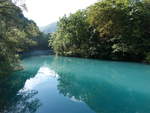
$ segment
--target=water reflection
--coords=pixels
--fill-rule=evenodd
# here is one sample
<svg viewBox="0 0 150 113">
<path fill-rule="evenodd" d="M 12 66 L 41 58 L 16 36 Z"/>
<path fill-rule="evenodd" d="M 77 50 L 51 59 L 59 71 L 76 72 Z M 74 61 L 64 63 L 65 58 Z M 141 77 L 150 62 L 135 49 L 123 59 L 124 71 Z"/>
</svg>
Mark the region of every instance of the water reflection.
<svg viewBox="0 0 150 113">
<path fill-rule="evenodd" d="M 123 63 L 101 61 L 75 58 L 60 57 L 48 56 L 39 56 L 28 58 L 23 60 L 23 64 L 25 68 L 25 71 L 18 72 L 11 76 L 1 79 L 0 80 L 0 113 L 50 113 L 100 113 L 150 113 L 150 89 L 149 85 L 150 79 L 150 66 L 137 64 Z"/>
<path fill-rule="evenodd" d="M 85 78 L 85 79 L 83 82 L 82 79 L 74 77 L 72 74 L 72 76 L 65 74 L 64 75 L 62 74 L 59 79 L 59 82 L 58 89 L 63 95 L 71 98 L 71 100 L 73 96 L 75 99 L 76 100 L 85 102 L 87 105 L 97 113 L 148 113 L 150 110 L 150 100 L 149 95 L 146 95 L 135 92 L 129 92 L 123 88 L 114 87 L 113 84 L 108 84 L 110 83 L 94 80 L 90 80 Z"/>
<path fill-rule="evenodd" d="M 28 79 L 25 83 L 24 88 L 20 90 L 20 92 L 34 89 L 37 85 L 38 87 L 38 85 L 43 83 L 51 77 L 55 77 L 54 78 L 58 77 L 58 75 L 59 74 L 55 73 L 56 72 L 52 70 L 46 65 L 42 66 L 41 66 L 36 75 L 32 78 Z"/>
<path fill-rule="evenodd" d="M 32 69 L 32 73 L 28 73 L 30 72 L 25 70 L 23 71 L 14 73 L 13 75 L 7 76 L 0 79 L 0 113 L 32 113 L 36 112 L 37 108 L 39 108 L 40 104 L 39 99 L 33 98 L 38 92 L 33 90 L 28 91 L 24 92 L 19 92 L 19 90 L 23 88 L 26 80 L 30 77 L 35 75 L 37 68 L 35 68 L 34 71 Z"/>
<path fill-rule="evenodd" d="M 57 58 L 57 60 L 55 60 L 55 65 L 60 65 L 59 70 L 57 66 L 56 70 L 57 70 L 59 74 L 58 83 L 58 89 L 60 93 L 78 102 L 82 102 L 86 103 L 89 107 L 97 113 L 149 113 L 150 111 L 150 95 L 149 97 L 150 92 L 148 87 L 145 85 L 148 83 L 149 79 L 148 75 L 150 75 L 150 71 L 147 71 L 150 67 L 146 66 L 142 68 L 139 64 L 131 65 L 127 63 L 122 65 L 118 63 L 118 67 L 114 62 L 110 63 L 106 62 L 99 62 L 90 60 L 70 59 L 65 59 Z M 143 78 L 146 77 L 147 79 Z M 140 69 L 139 71 L 137 70 Z"/>
<path fill-rule="evenodd" d="M 32 98 L 39 92 L 33 90 L 26 92 L 19 92 L 13 101 L 15 101 L 17 102 L 10 105 L 5 108 L 4 109 L 2 112 L 3 113 L 35 113 L 40 106 L 41 105 L 39 99 L 35 98 Z"/>
<path fill-rule="evenodd" d="M 150 109 L 149 104 L 150 106 L 150 99 L 149 95 L 145 95 L 140 93 L 135 92 L 131 92 L 127 90 L 125 90 L 125 88 L 118 87 L 114 87 L 113 84 L 111 84 L 105 81 L 99 81 L 95 79 L 91 79 L 93 80 L 86 78 L 82 79 L 82 77 L 76 77 L 76 75 L 72 75 L 71 73 L 63 73 L 65 74 L 61 74 L 58 80 L 59 81 L 58 88 L 59 92 L 68 97 L 72 99 L 72 97 L 76 100 L 85 102 L 87 105 L 97 113 L 149 113 Z"/>
</svg>

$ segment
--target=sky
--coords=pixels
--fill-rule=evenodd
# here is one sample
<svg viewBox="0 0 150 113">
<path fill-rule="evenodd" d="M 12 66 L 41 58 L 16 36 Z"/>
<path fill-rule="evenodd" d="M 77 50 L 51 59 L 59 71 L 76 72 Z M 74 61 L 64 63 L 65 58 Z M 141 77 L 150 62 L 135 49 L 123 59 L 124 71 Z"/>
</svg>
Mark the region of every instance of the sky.
<svg viewBox="0 0 150 113">
<path fill-rule="evenodd" d="M 26 2 L 25 2 L 27 6 L 28 10 L 26 13 L 24 10 L 24 14 L 27 18 L 31 19 L 36 22 L 36 23 L 39 27 L 48 25 L 48 24 L 58 21 L 60 17 L 64 16 L 64 14 L 65 14 L 69 15 L 67 14 L 73 13 L 79 9 L 83 9 L 96 2 L 98 0 L 26 0 Z"/>
</svg>

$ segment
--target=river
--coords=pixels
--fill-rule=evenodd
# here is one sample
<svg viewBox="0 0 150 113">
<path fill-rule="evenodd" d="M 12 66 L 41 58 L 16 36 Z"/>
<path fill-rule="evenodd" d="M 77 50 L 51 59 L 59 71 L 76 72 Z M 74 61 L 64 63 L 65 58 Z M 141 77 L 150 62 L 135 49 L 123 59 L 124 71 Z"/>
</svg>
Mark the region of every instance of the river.
<svg viewBox="0 0 150 113">
<path fill-rule="evenodd" d="M 150 66 L 143 64 L 122 62 L 106 61 L 87 59 L 78 58 L 60 57 L 52 55 L 40 55 L 36 56 L 25 57 L 21 63 L 25 69 L 24 70 L 16 72 L 11 75 L 6 77 L 0 78 L 0 113 L 150 113 Z"/>
</svg>

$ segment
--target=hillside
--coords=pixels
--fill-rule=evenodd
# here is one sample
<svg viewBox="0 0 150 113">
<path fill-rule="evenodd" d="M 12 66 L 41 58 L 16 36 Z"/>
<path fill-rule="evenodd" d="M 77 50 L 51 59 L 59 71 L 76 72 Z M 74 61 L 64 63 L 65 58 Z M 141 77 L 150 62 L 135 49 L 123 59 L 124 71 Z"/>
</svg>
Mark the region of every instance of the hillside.
<svg viewBox="0 0 150 113">
<path fill-rule="evenodd" d="M 45 33 L 51 33 L 56 31 L 56 27 L 57 23 L 55 22 L 52 23 L 46 26 L 40 27 L 40 30 Z"/>
</svg>

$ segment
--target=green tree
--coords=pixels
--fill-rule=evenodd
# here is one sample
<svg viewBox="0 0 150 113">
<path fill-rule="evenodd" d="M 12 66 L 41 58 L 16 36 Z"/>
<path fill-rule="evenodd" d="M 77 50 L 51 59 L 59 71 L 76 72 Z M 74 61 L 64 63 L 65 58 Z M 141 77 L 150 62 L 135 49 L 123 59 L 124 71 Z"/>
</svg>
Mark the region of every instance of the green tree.
<svg viewBox="0 0 150 113">
<path fill-rule="evenodd" d="M 131 60 L 140 60 L 144 59 L 145 55 L 148 51 L 147 48 L 149 48 L 149 40 L 150 42 L 149 38 L 148 40 L 149 34 L 147 31 L 149 28 L 150 19 L 149 12 L 149 2 L 145 1 L 139 2 L 141 1 L 119 0 L 104 0 L 101 2 L 99 2 L 92 6 L 88 8 L 88 22 L 92 25 L 94 25 L 96 29 L 99 33 L 99 37 L 102 38 L 106 38 L 107 42 L 109 39 L 112 43 L 112 52 L 111 57 L 116 59 Z"/>
<path fill-rule="evenodd" d="M 25 50 L 26 50 L 32 45 L 36 43 L 37 42 L 33 41 L 33 38 L 38 36 L 39 32 L 39 30 L 36 25 L 33 21 L 30 21 L 24 17 L 20 8 L 16 6 L 9 0 L 5 0 L 0 1 L 0 75 L 2 75 L 10 71 L 14 70 L 14 68 L 19 67 L 18 63 L 19 61 L 19 57 L 18 52 L 22 52 Z"/>
<path fill-rule="evenodd" d="M 87 27 L 89 26 L 87 22 L 86 21 L 86 16 L 85 11 L 78 11 L 74 14 L 70 14 L 70 16 L 69 17 L 65 16 L 63 18 L 62 17 L 58 23 L 58 28 L 56 32 L 52 35 L 51 42 L 53 48 L 56 53 L 61 55 L 78 56 L 87 57 L 88 55 L 88 42 L 90 34 L 90 32 L 88 32 L 89 28 Z"/>
<path fill-rule="evenodd" d="M 141 61 L 145 60 L 149 62 L 150 57 L 149 52 L 150 54 L 150 31 L 150 0 L 144 0 L 142 1 L 138 0 L 102 0 L 92 5 L 83 11 L 79 11 L 69 16 L 65 16 L 58 21 L 58 26 L 57 30 L 53 35 L 50 43 L 56 53 L 60 55 L 67 55 L 85 57 L 90 57 L 107 59 L 120 60 Z"/>
</svg>

